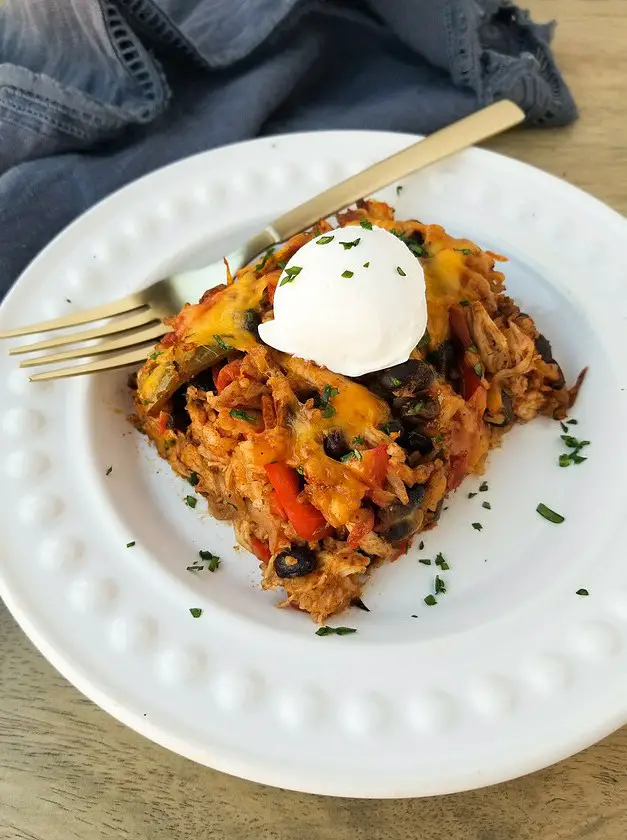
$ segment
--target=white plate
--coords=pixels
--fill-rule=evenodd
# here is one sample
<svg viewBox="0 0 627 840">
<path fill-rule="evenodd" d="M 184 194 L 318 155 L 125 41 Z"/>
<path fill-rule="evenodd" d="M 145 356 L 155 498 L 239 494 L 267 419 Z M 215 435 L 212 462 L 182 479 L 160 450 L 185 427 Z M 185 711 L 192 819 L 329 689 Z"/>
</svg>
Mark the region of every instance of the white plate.
<svg viewBox="0 0 627 840">
<path fill-rule="evenodd" d="M 286 788 L 344 796 L 395 797 L 446 793 L 506 780 L 556 761 L 595 741 L 627 720 L 626 410 L 627 358 L 627 225 L 619 215 L 563 182 L 503 157 L 475 149 L 407 180 L 401 193 L 384 191 L 399 216 L 440 223 L 512 258 L 505 268 L 511 293 L 547 333 L 570 381 L 585 363 L 591 370 L 576 408 L 574 433 L 592 441 L 584 465 L 559 469 L 560 426 L 544 419 L 513 431 L 488 465 L 489 491 L 467 499 L 479 481 L 465 481 L 424 548 L 375 573 L 363 597 L 372 612 L 353 611 L 330 623 L 358 627 L 355 636 L 320 638 L 306 615 L 272 608 L 279 596 L 260 591 L 256 560 L 234 546 L 232 530 L 182 503 L 192 488 L 174 477 L 126 422 L 125 372 L 35 386 L 4 352 L 0 357 L 1 593 L 11 611 L 44 655 L 86 695 L 128 725 L 168 748 L 222 771 Z M 348 132 L 293 135 L 227 147 L 172 165 L 120 191 L 73 224 L 28 268 L 1 308 L 2 328 L 120 297 L 197 255 L 203 242 L 221 243 L 416 139 L 406 135 Z M 441 550 L 449 561 L 448 592 L 435 608 L 424 605 L 436 570 L 417 561 Z M 186 572 L 199 549 L 210 549 L 224 559 L 218 574 Z M 540 500 L 567 516 L 564 525 L 551 525 L 534 511 Z M 201 619 L 191 618 L 190 607 L 203 607 Z"/>
</svg>

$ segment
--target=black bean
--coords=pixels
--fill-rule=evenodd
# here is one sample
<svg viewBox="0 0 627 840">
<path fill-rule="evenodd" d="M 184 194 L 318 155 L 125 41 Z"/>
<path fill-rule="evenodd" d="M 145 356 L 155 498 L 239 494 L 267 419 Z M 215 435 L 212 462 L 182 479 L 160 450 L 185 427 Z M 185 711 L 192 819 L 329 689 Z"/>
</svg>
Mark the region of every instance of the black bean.
<svg viewBox="0 0 627 840">
<path fill-rule="evenodd" d="M 434 460 L 438 457 L 438 449 L 432 448 L 429 452 L 424 454 L 419 451 L 410 452 L 407 458 L 407 463 L 409 467 L 413 468 L 417 466 L 432 462 Z"/>
<path fill-rule="evenodd" d="M 410 234 L 405 237 L 410 241 L 420 245 L 424 245 L 424 236 L 421 231 L 415 230 Z"/>
<path fill-rule="evenodd" d="M 560 366 L 557 362 L 554 362 L 557 368 L 558 374 L 558 379 L 551 383 L 551 387 L 558 390 L 564 388 L 566 383 L 564 375 L 562 370 Z"/>
<path fill-rule="evenodd" d="M 293 546 L 287 551 L 282 552 L 274 559 L 274 568 L 278 577 L 283 578 L 294 578 L 303 576 L 313 572 L 316 568 L 318 560 L 316 553 L 304 546 Z"/>
<path fill-rule="evenodd" d="M 407 504 L 397 502 L 379 511 L 378 518 L 380 532 L 389 542 L 395 542 L 413 533 L 416 528 L 416 513 L 425 495 L 425 485 L 415 485 L 407 490 L 409 499 Z"/>
<path fill-rule="evenodd" d="M 412 429 L 403 439 L 403 447 L 410 452 L 414 452 L 416 451 L 424 455 L 427 454 L 433 450 L 433 445 L 432 441 L 429 437 L 414 429 Z"/>
<path fill-rule="evenodd" d="M 415 426 L 419 426 L 436 418 L 439 412 L 439 406 L 437 402 L 430 398 L 426 397 L 424 398 L 398 398 L 393 401 L 392 406 L 393 412 L 397 417 L 401 419 L 404 425 Z"/>
<path fill-rule="evenodd" d="M 348 453 L 349 449 L 342 431 L 338 429 L 333 429 L 325 435 L 323 444 L 326 455 L 331 458 L 338 460 Z"/>
<path fill-rule="evenodd" d="M 447 379 L 455 363 L 456 353 L 454 343 L 450 340 L 445 340 L 428 355 L 427 360 L 441 376 Z"/>
<path fill-rule="evenodd" d="M 207 368 L 199 373 L 191 379 L 189 383 L 202 390 L 209 391 L 215 391 L 215 386 L 213 378 L 213 373 L 211 368 Z"/>
<path fill-rule="evenodd" d="M 535 340 L 535 348 L 545 363 L 550 364 L 554 362 L 551 344 L 547 338 L 540 333 Z"/>
<path fill-rule="evenodd" d="M 380 429 L 389 435 L 395 433 L 402 434 L 404 430 L 403 425 L 400 420 L 395 419 L 391 419 L 382 425 Z"/>
<path fill-rule="evenodd" d="M 171 399 L 171 421 L 167 426 L 183 433 L 185 433 L 191 423 L 191 419 L 186 407 L 187 397 L 187 384 L 175 391 Z"/>
<path fill-rule="evenodd" d="M 414 359 L 410 359 L 405 362 L 385 369 L 380 371 L 376 374 L 379 384 L 388 391 L 392 391 L 405 386 L 411 385 L 414 391 L 420 391 L 429 387 L 433 381 L 434 375 L 432 367 L 424 361 Z"/>
<path fill-rule="evenodd" d="M 535 340 L 535 347 L 542 359 L 547 364 L 551 364 L 556 366 L 558 374 L 558 379 L 550 384 L 555 389 L 560 389 L 564 387 L 565 383 L 565 379 L 561 368 L 554 358 L 551 345 L 548 339 L 540 333 Z"/>
</svg>

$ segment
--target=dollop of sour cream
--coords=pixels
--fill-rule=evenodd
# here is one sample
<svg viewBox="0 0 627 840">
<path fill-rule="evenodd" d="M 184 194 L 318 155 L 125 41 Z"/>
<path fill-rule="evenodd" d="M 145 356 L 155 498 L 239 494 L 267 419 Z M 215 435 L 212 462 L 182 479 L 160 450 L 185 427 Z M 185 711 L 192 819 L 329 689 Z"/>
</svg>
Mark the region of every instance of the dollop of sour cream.
<svg viewBox="0 0 627 840">
<path fill-rule="evenodd" d="M 274 348 L 316 363 L 340 374 L 355 377 L 406 361 L 424 334 L 427 326 L 426 288 L 423 269 L 419 261 L 400 238 L 377 226 L 370 229 L 350 225 L 322 234 L 301 247 L 285 266 L 277 287 L 274 300 L 274 319 L 259 326 L 259 335 L 264 342 Z"/>
</svg>

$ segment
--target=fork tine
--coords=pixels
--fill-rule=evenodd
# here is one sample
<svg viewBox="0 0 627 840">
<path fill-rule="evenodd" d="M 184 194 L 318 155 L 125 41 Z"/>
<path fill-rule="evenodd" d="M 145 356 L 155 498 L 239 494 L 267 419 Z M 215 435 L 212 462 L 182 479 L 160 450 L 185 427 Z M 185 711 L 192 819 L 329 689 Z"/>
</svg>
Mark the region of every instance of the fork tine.
<svg viewBox="0 0 627 840">
<path fill-rule="evenodd" d="M 111 369 L 115 369 L 140 363 L 145 360 L 153 348 L 149 345 L 140 349 L 132 349 L 122 353 L 114 355 L 102 360 L 86 364 L 39 373 L 29 377 L 31 382 L 70 377 L 92 373 Z"/>
<path fill-rule="evenodd" d="M 121 349 L 134 347 L 150 341 L 154 343 L 155 339 L 167 332 L 168 328 L 159 323 L 139 331 L 133 332 L 123 337 L 93 345 L 84 346 L 60 353 L 40 356 L 22 361 L 19 367 L 24 368 L 47 364 L 96 355 Z"/>
<path fill-rule="evenodd" d="M 123 314 L 147 305 L 147 300 L 144 294 L 140 292 L 107 304 L 57 318 L 5 331 L 0 331 L 0 339 L 16 337 L 50 330 L 54 330 L 77 325 L 114 316 Z"/>
<path fill-rule="evenodd" d="M 78 333 L 71 333 L 35 343 L 16 346 L 9 349 L 9 355 L 15 355 L 47 349 L 97 338 L 135 328 L 159 320 L 158 316 L 149 308 L 125 318 L 118 318 L 100 327 Z"/>
</svg>

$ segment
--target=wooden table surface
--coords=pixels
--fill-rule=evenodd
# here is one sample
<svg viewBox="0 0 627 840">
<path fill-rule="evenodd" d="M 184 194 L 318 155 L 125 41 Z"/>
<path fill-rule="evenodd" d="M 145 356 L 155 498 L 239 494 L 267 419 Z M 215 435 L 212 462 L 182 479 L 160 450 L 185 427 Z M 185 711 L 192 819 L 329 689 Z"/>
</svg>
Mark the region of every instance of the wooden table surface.
<svg viewBox="0 0 627 840">
<path fill-rule="evenodd" d="M 0 840 L 125 840 L 167 840 L 216 838 L 254 840 L 406 840 L 415 836 L 428 840 L 571 840 L 623 840 L 627 835 L 627 728 L 557 766 L 487 789 L 437 798 L 391 801 L 342 800 L 289 793 L 238 780 L 196 765 L 153 744 L 123 726 L 80 695 L 35 650 L 0 603 Z M 579 103 L 582 119 L 569 129 L 522 131 L 494 141 L 492 147 L 563 177 L 627 214 L 627 157 L 625 103 L 627 76 L 627 0 L 526 0 L 538 20 L 558 18 L 557 57 Z"/>
</svg>

